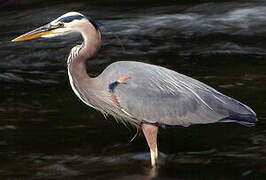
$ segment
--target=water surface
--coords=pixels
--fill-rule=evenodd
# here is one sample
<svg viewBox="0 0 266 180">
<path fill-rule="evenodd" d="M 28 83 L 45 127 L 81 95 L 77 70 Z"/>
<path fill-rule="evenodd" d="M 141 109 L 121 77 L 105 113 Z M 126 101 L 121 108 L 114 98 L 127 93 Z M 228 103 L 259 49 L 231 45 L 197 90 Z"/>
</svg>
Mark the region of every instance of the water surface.
<svg viewBox="0 0 266 180">
<path fill-rule="evenodd" d="M 147 179 L 153 178 L 158 179 L 237 179 L 241 178 L 254 179 L 264 179 L 266 175 L 266 42 L 266 1 L 202 2 L 195 3 L 171 2 L 161 3 L 157 1 L 140 3 L 132 1 L 128 5 L 119 1 L 112 3 L 108 1 L 88 3 L 87 1 L 53 3 L 40 1 L 40 5 L 35 4 L 33 8 L 13 8 L 1 11 L 0 22 L 0 48 L 1 52 L 0 69 L 0 175 L 1 179 Z M 223 93 L 248 105 L 257 113 L 259 121 L 255 127 L 249 128 L 236 124 L 197 125 L 186 128 L 160 129 L 159 136 L 160 168 L 154 171 L 149 168 L 149 159 L 148 148 L 141 132 L 131 143 L 130 141 L 138 130 L 118 123 L 110 117 L 106 119 L 98 112 L 80 102 L 70 88 L 66 70 L 66 60 L 71 47 L 82 42 L 79 35 L 73 35 L 51 39 L 40 39 L 19 43 L 11 43 L 10 40 L 19 35 L 49 22 L 68 11 L 78 11 L 94 18 L 107 26 L 103 31 L 103 45 L 97 57 L 88 63 L 88 71 L 91 76 L 96 76 L 110 63 L 122 60 L 133 60 L 160 65 L 190 76 L 208 84 Z M 114 35 L 118 35 L 125 46 L 124 50 Z"/>
</svg>

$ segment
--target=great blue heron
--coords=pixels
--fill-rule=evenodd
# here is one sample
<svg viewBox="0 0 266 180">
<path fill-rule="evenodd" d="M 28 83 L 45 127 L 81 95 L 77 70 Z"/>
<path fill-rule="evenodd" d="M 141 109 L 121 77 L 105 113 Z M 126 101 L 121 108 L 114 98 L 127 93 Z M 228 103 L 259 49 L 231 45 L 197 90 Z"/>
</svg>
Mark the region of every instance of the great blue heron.
<svg viewBox="0 0 266 180">
<path fill-rule="evenodd" d="M 106 114 L 110 114 L 119 119 L 132 123 L 141 127 L 147 142 L 150 149 L 151 165 L 156 166 L 158 157 L 157 142 L 157 136 L 158 126 L 188 126 L 192 124 L 202 124 L 220 122 L 235 122 L 249 126 L 253 125 L 257 120 L 255 112 L 250 108 L 236 100 L 224 95 L 205 84 L 194 79 L 166 68 L 139 62 L 129 61 L 122 61 L 113 63 L 106 68 L 99 76 L 92 78 L 88 76 L 86 68 L 87 61 L 95 56 L 100 46 L 101 40 L 101 36 L 98 25 L 93 19 L 89 18 L 78 12 L 70 12 L 61 16 L 48 24 L 20 36 L 11 41 L 22 41 L 40 37 L 53 37 L 68 34 L 74 32 L 81 33 L 84 40 L 83 44 L 73 47 L 67 60 L 69 80 L 72 88 L 77 96 L 86 104 Z"/>
</svg>

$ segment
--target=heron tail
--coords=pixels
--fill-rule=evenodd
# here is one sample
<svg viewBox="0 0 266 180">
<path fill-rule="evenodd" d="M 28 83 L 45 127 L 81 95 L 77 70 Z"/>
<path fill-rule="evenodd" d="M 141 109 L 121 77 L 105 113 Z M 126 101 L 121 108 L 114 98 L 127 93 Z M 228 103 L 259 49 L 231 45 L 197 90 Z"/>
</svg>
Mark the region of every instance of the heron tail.
<svg viewBox="0 0 266 180">
<path fill-rule="evenodd" d="M 254 126 L 257 120 L 256 115 L 255 113 L 249 114 L 241 114 L 235 113 L 237 114 L 232 114 L 226 117 L 219 120 L 219 122 L 235 122 L 249 127 Z"/>
</svg>

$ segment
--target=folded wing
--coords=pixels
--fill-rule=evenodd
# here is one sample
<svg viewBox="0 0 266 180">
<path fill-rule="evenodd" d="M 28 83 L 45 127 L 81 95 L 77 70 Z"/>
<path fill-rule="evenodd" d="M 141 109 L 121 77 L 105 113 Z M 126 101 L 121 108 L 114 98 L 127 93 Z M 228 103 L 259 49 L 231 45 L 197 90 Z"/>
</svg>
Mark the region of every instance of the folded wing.
<svg viewBox="0 0 266 180">
<path fill-rule="evenodd" d="M 200 124 L 211 123 L 219 121 L 224 122 L 230 122 L 234 121 L 246 125 L 252 125 L 256 120 L 256 114 L 247 106 L 231 98 L 220 93 L 207 85 L 187 76 L 178 73 L 162 67 L 136 62 L 121 61 L 123 62 L 112 63 L 103 73 L 102 76 L 109 84 L 116 79 L 123 76 L 131 77 L 127 81 L 118 85 L 113 92 L 116 96 L 121 106 L 127 113 L 133 116 L 140 121 L 145 121 L 151 123 L 156 123 L 162 125 L 175 125 L 188 126 L 192 124 Z"/>
</svg>

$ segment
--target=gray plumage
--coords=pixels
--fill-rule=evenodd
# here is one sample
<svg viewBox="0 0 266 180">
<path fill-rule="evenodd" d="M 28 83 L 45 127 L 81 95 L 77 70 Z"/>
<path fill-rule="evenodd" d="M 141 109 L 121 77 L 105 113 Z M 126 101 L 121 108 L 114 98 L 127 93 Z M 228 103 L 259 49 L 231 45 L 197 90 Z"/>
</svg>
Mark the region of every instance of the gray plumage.
<svg viewBox="0 0 266 180">
<path fill-rule="evenodd" d="M 252 109 L 236 100 L 224 95 L 205 84 L 187 76 L 162 67 L 139 62 L 127 61 L 122 61 L 111 64 L 96 78 L 92 78 L 88 76 L 86 65 L 88 60 L 93 58 L 97 54 L 101 41 L 101 36 L 98 23 L 91 19 L 77 12 L 70 12 L 60 17 L 48 24 L 14 39 L 13 41 L 22 41 L 39 37 L 52 37 L 67 34 L 73 32 L 80 32 L 84 40 L 83 44 L 73 47 L 67 61 L 68 73 L 71 86 L 75 93 L 83 102 L 105 114 L 109 114 L 120 120 L 128 122 L 132 124 L 141 126 L 143 132 L 150 148 L 151 164 L 154 168 L 156 166 L 158 157 L 157 138 L 158 126 L 188 126 L 192 124 L 202 124 L 218 122 L 236 122 L 244 125 L 253 126 L 257 119 L 255 113 Z"/>
<path fill-rule="evenodd" d="M 229 97 L 224 95 L 205 84 L 187 76 L 162 67 L 138 62 L 122 61 L 111 64 L 96 78 L 89 78 L 86 71 L 86 64 L 87 60 L 94 56 L 98 50 L 100 42 L 97 37 L 99 33 L 94 25 L 94 28 L 89 28 L 81 32 L 86 42 L 81 45 L 77 45 L 72 49 L 68 59 L 68 68 L 70 80 L 73 89 L 80 99 L 85 103 L 99 110 L 105 114 L 110 114 L 119 119 L 128 121 L 129 123 L 138 124 L 145 122 L 159 125 L 180 126 L 188 126 L 192 124 L 202 124 L 218 122 L 232 122 L 232 121 L 246 125 L 252 125 L 256 120 L 256 114 L 247 106 Z M 118 83 L 111 92 L 109 86 L 123 76 L 130 78 L 122 83 Z M 87 34 L 90 34 L 88 41 Z"/>
<path fill-rule="evenodd" d="M 191 124 L 208 123 L 212 123 L 235 114 L 240 115 L 248 115 L 255 116 L 255 114 L 250 108 L 231 98 L 220 93 L 207 85 L 189 77 L 165 68 L 153 65 L 138 62 L 121 61 L 112 64 L 105 69 L 102 74 L 98 77 L 99 81 L 103 82 L 106 91 L 108 91 L 108 85 L 123 76 L 131 77 L 126 82 L 118 85 L 113 92 L 118 98 L 122 108 L 129 114 L 139 121 L 139 122 L 144 121 L 151 123 L 157 123 L 160 125 L 175 125 L 188 126 Z M 235 121 L 244 124 L 249 125 L 251 122 L 241 121 Z"/>
</svg>

